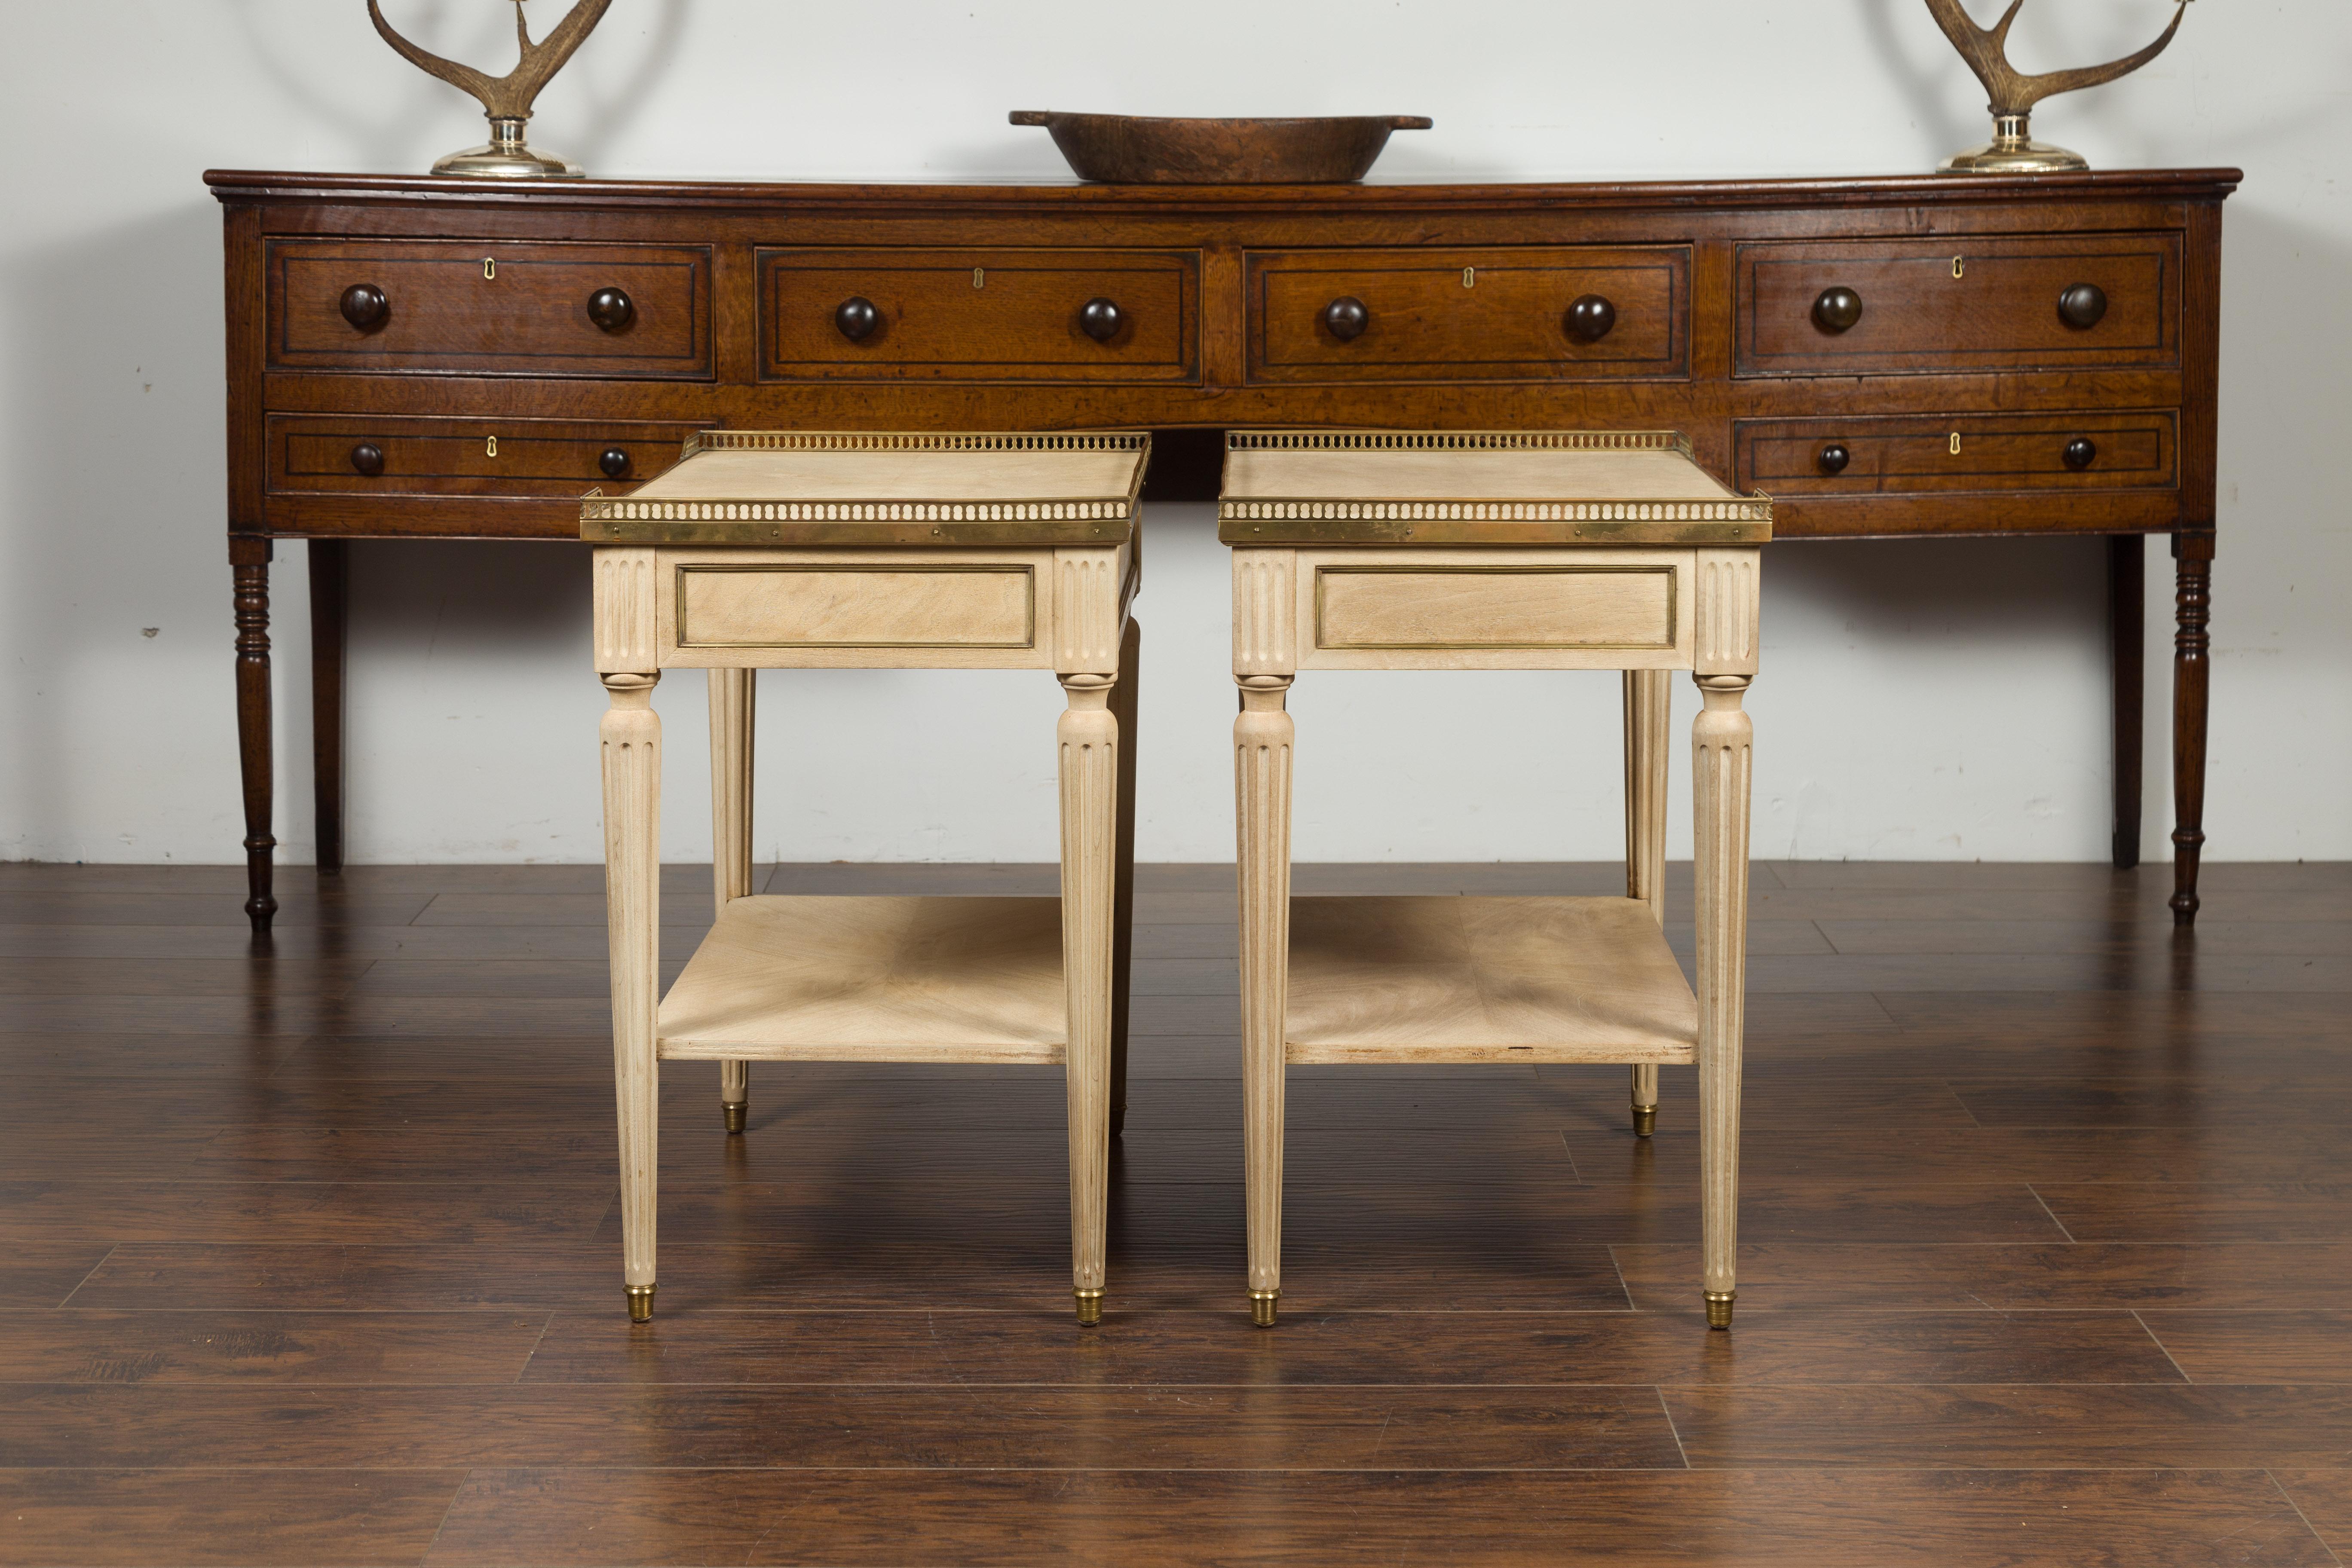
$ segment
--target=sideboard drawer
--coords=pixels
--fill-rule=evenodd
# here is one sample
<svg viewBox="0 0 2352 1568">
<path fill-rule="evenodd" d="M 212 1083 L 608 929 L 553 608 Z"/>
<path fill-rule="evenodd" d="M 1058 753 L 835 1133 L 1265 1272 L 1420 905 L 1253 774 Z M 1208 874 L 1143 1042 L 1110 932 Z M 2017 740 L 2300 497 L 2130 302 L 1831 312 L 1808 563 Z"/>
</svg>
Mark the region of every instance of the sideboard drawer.
<svg viewBox="0 0 2352 1568">
<path fill-rule="evenodd" d="M 762 309 L 761 375 L 771 380 L 875 379 L 971 381 L 1189 382 L 1198 381 L 1198 256 L 1194 251 L 764 249 L 758 256 Z"/>
<path fill-rule="evenodd" d="M 277 240 L 268 246 L 268 365 L 277 369 L 708 380 L 711 373 L 710 249 L 695 246 L 610 246 L 462 241 L 440 242 Z"/>
<path fill-rule="evenodd" d="M 2168 366 L 2179 363 L 2180 237 L 2173 232 L 2102 236 L 1755 244 L 1738 247 L 1735 374 L 1747 375 L 1948 373 L 1955 370 Z"/>
<path fill-rule="evenodd" d="M 1412 247 L 1253 253 L 1246 260 L 1250 323 L 1250 379 L 1256 384 L 1381 380 L 1423 381 L 1671 379 L 1687 377 L 1691 252 L 1685 246 L 1459 250 Z"/>
<path fill-rule="evenodd" d="M 694 425 L 617 421 L 588 422 L 357 416 L 271 416 L 268 420 L 268 491 L 278 495 L 517 496 L 575 499 L 595 486 L 650 479 L 675 462 Z"/>
<path fill-rule="evenodd" d="M 2028 490 L 2062 492 L 2124 489 L 2169 489 L 2177 484 L 2177 416 L 2167 410 L 2139 413 L 1914 416 L 1740 421 L 1734 427 L 1736 484 L 1780 497 Z"/>
</svg>

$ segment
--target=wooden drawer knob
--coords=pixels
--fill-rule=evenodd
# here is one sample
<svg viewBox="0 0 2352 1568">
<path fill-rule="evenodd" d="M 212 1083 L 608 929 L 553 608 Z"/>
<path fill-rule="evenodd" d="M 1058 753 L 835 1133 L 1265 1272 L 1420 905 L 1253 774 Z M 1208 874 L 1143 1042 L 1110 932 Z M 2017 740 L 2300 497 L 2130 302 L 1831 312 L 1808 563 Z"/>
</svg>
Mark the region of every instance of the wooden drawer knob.
<svg viewBox="0 0 2352 1568">
<path fill-rule="evenodd" d="M 1849 450 L 1843 444 L 1832 442 L 1823 447 L 1818 455 L 1818 466 L 1825 474 L 1835 475 L 1846 470 L 1852 458 Z"/>
<path fill-rule="evenodd" d="M 1078 323 L 1082 331 L 1097 342 L 1106 342 L 1118 334 L 1125 321 L 1123 313 L 1116 302 L 1107 298 L 1098 297 L 1088 300 L 1081 307 L 1078 315 Z"/>
<path fill-rule="evenodd" d="M 380 287 L 371 283 L 352 285 L 344 290 L 340 299 L 341 313 L 351 326 L 361 331 L 370 331 L 380 326 L 388 319 L 389 304 L 387 296 Z"/>
<path fill-rule="evenodd" d="M 1856 325 L 1863 312 L 1863 301 L 1858 293 L 1844 286 L 1832 286 L 1822 290 L 1813 303 L 1811 315 L 1815 324 L 1827 332 L 1841 333 Z"/>
<path fill-rule="evenodd" d="M 2094 441 L 2087 437 L 2078 437 L 2067 442 L 2061 457 L 2068 468 L 2078 471 L 2087 468 L 2096 458 L 2097 449 Z"/>
<path fill-rule="evenodd" d="M 597 466 L 606 478 L 615 479 L 622 478 L 630 468 L 630 455 L 625 449 L 615 447 L 606 447 L 600 455 Z"/>
<path fill-rule="evenodd" d="M 587 303 L 587 313 L 593 323 L 607 333 L 616 333 L 625 330 L 633 322 L 635 313 L 633 300 L 619 288 L 606 287 L 593 292 Z"/>
<path fill-rule="evenodd" d="M 1321 318 L 1324 328 L 1342 342 L 1351 341 L 1360 336 L 1369 325 L 1369 310 L 1357 297 L 1348 296 L 1333 300 L 1323 310 Z"/>
<path fill-rule="evenodd" d="M 370 478 L 380 476 L 384 469 L 384 455 L 381 447 L 373 443 L 363 442 L 352 447 L 350 455 L 351 464 L 358 473 Z"/>
<path fill-rule="evenodd" d="M 2090 329 L 2102 320 L 2107 309 L 2107 300 L 2103 289 L 2095 284 L 2077 283 L 2063 290 L 2057 302 L 2060 317 L 2070 326 L 2078 329 Z"/>
<path fill-rule="evenodd" d="M 1616 313 L 1613 304 L 1607 298 L 1595 294 L 1585 294 L 1572 301 L 1566 313 L 1565 329 L 1571 337 L 1587 343 L 1597 342 L 1608 334 L 1615 324 Z"/>
<path fill-rule="evenodd" d="M 845 338 L 854 342 L 862 341 L 873 333 L 881 322 L 880 313 L 871 301 L 862 297 L 853 297 L 837 307 L 834 319 L 836 329 Z"/>
</svg>

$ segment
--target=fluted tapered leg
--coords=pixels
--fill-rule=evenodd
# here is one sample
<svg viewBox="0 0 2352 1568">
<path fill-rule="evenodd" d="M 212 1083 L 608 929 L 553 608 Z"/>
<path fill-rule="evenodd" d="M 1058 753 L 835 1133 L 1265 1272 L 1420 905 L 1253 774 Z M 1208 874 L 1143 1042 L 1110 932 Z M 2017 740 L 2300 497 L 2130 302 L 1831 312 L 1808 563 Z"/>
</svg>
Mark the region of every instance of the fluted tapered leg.
<svg viewBox="0 0 2352 1568">
<path fill-rule="evenodd" d="M 1623 673 L 1627 897 L 1646 901 L 1653 916 L 1663 926 L 1664 911 L 1663 891 L 1664 855 L 1671 672 L 1664 670 L 1630 670 Z M 1647 1138 L 1653 1134 L 1659 1102 L 1657 1065 L 1639 1064 L 1631 1068 L 1632 1121 L 1636 1136 Z"/>
<path fill-rule="evenodd" d="M 658 975 L 660 721 L 650 706 L 657 674 L 609 674 L 604 677 L 611 704 L 601 724 L 610 954 L 625 1286 L 631 1319 L 641 1321 L 651 1316 L 655 1280 L 657 1133 L 657 1063 L 655 1055 Z"/>
<path fill-rule="evenodd" d="M 1112 978 L 1118 846 L 1118 725 L 1108 706 L 1115 680 L 1103 675 L 1064 675 L 1069 702 L 1058 724 L 1061 836 L 1062 922 L 1067 1018 L 1066 1073 L 1074 1287 L 1080 1323 L 1098 1322 L 1102 1310 L 1107 1249 L 1108 1121 L 1111 1088 Z"/>
<path fill-rule="evenodd" d="M 1752 723 L 1740 706 L 1751 678 L 1742 675 L 1697 676 L 1703 705 L 1694 727 L 1695 875 L 1704 1291 L 1709 1327 L 1728 1328 L 1734 1299 L 1751 780 Z"/>
<path fill-rule="evenodd" d="M 1291 780 L 1295 725 L 1284 708 L 1289 676 L 1240 677 L 1243 708 L 1234 728 L 1246 1174 L 1246 1216 L 1249 1291 L 1253 1320 L 1263 1327 L 1275 1323 L 1280 1290 L 1280 1271 L 1289 905 Z"/>
<path fill-rule="evenodd" d="M 714 668 L 709 671 L 714 856 L 714 888 L 717 909 L 721 913 L 730 901 L 751 894 L 754 703 L 755 670 Z M 749 1061 L 724 1058 L 720 1063 L 722 1118 L 728 1132 L 741 1133 L 748 1122 Z"/>
<path fill-rule="evenodd" d="M 1137 752 L 1137 696 L 1140 640 L 1139 625 L 1129 619 L 1122 639 L 1118 681 L 1109 703 L 1118 727 L 1117 858 L 1112 973 L 1109 1132 L 1112 1137 L 1121 1136 L 1127 1106 L 1129 1000 L 1135 878 L 1134 849 Z"/>
</svg>

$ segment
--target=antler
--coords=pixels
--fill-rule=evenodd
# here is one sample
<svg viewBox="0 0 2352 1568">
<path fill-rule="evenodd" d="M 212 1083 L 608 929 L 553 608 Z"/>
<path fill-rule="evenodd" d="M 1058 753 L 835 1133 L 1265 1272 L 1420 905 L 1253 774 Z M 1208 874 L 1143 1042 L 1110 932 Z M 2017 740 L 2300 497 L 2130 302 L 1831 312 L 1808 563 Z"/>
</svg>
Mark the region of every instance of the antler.
<svg viewBox="0 0 2352 1568">
<path fill-rule="evenodd" d="M 1989 108 L 1995 116 L 2023 116 L 2043 97 L 2101 84 L 2131 72 L 2160 54 L 2170 42 L 2184 16 L 2187 0 L 2177 0 L 2173 20 L 2152 44 L 2127 57 L 2099 66 L 2031 75 L 2019 73 L 2008 64 L 2005 54 L 2006 37 L 2024 0 L 2012 0 L 1998 23 L 1990 30 L 1977 27 L 1958 0 L 1926 0 L 1935 20 L 1990 94 Z"/>
<path fill-rule="evenodd" d="M 570 58 L 609 7 L 613 0 L 582 0 L 545 39 L 537 45 L 530 40 L 520 0 L 515 0 L 520 58 L 516 68 L 503 78 L 491 78 L 482 72 L 425 50 L 394 32 L 383 16 L 376 0 L 367 0 L 370 16 L 378 32 L 393 48 L 419 68 L 478 99 L 491 119 L 528 119 L 536 95 Z"/>
</svg>

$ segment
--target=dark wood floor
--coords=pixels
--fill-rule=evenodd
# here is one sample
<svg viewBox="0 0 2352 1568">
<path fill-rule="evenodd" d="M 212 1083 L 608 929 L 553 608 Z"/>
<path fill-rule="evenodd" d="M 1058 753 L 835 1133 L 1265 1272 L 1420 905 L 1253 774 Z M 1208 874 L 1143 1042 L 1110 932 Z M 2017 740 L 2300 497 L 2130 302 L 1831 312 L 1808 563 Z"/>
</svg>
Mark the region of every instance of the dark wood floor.
<svg viewBox="0 0 2352 1568">
<path fill-rule="evenodd" d="M 247 942 L 236 872 L 199 868 L 0 867 L 0 1560 L 11 1563 L 1143 1563 L 2329 1564 L 2352 1555 L 2352 867 L 2210 867 L 2194 942 L 2174 940 L 2166 868 L 1801 865 L 1757 868 L 1738 1327 L 1710 1336 L 1699 1316 L 1691 1073 L 1670 1068 L 1655 1143 L 1630 1138 L 1620 1070 L 1293 1071 L 1283 1326 L 1254 1332 L 1244 1312 L 1231 870 L 1150 868 L 1140 880 L 1131 1115 L 1113 1168 L 1111 1310 L 1097 1332 L 1070 1322 L 1060 1081 L 1034 1070 L 756 1068 L 751 1135 L 721 1135 L 712 1068 L 665 1073 L 659 1321 L 632 1331 L 621 1296 L 600 874 L 595 868 L 358 868 L 335 881 L 287 872 L 275 942 Z M 1300 891 L 1612 891 L 1607 867 L 1302 868 Z M 1049 890 L 1050 869 L 814 867 L 774 871 L 771 890 Z M 709 918 L 707 876 L 679 868 L 666 907 L 673 966 Z"/>
</svg>

